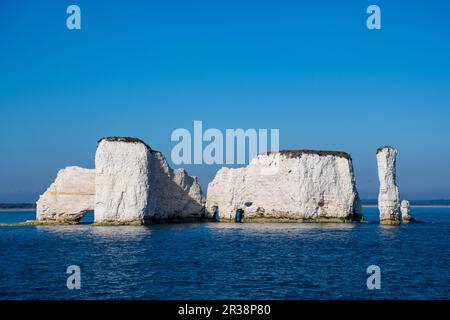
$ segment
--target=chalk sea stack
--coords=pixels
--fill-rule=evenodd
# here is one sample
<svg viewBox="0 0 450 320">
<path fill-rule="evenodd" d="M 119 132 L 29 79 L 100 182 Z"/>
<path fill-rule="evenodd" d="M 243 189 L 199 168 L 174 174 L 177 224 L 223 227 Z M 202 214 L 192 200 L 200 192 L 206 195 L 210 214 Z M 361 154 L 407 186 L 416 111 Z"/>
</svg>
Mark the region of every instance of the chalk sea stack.
<svg viewBox="0 0 450 320">
<path fill-rule="evenodd" d="M 88 212 L 94 210 L 95 184 L 95 170 L 76 167 L 68 167 L 59 171 L 56 179 L 47 190 L 37 201 L 37 214 L 36 219 L 39 221 L 47 221 L 69 223 L 74 223 L 79 222 L 84 215 Z"/>
<path fill-rule="evenodd" d="M 96 173 L 95 184 L 95 223 L 113 223 L 140 224 L 150 217 L 150 213 L 149 192 L 150 188 L 151 162 L 151 148 L 142 141 L 134 138 L 111 137 L 101 139 L 98 144 L 95 160 Z"/>
<path fill-rule="evenodd" d="M 119 138 L 114 137 L 101 139 L 97 148 L 96 161 L 96 175 L 95 222 L 99 224 L 142 224 L 159 222 L 197 220 L 204 218 L 204 210 L 202 190 L 196 177 L 190 177 L 184 169 L 175 170 L 170 167 L 161 152 L 153 150 L 141 140 L 134 138 Z"/>
<path fill-rule="evenodd" d="M 183 169 L 171 169 L 162 153 L 154 150 L 144 142 L 136 138 L 120 137 L 109 137 L 101 139 L 98 143 L 96 155 L 96 169 L 86 169 L 75 167 L 70 167 L 60 171 L 56 180 L 40 198 L 37 204 L 37 219 L 39 223 L 77 223 L 89 211 L 94 210 L 94 220 L 96 224 L 105 225 L 138 224 L 154 223 L 176 221 L 197 221 L 205 218 L 203 194 L 197 177 L 192 177 Z"/>
<path fill-rule="evenodd" d="M 400 195 L 396 180 L 396 163 L 397 151 L 395 148 L 386 146 L 387 147 L 381 147 L 377 149 L 377 154 L 378 174 L 380 183 L 380 187 L 378 200 L 378 204 L 380 215 L 380 224 L 391 225 L 398 225 L 401 223 L 400 210 Z"/>
<path fill-rule="evenodd" d="M 359 196 L 357 191 L 353 169 L 352 160 L 349 154 L 343 152 L 304 150 L 295 150 L 268 153 L 259 155 L 252 160 L 248 167 L 236 169 L 222 168 L 208 187 L 208 196 L 206 206 L 208 217 L 223 221 L 235 221 L 237 214 L 246 221 L 285 221 L 308 222 L 336 222 L 359 221 L 363 220 Z"/>
</svg>

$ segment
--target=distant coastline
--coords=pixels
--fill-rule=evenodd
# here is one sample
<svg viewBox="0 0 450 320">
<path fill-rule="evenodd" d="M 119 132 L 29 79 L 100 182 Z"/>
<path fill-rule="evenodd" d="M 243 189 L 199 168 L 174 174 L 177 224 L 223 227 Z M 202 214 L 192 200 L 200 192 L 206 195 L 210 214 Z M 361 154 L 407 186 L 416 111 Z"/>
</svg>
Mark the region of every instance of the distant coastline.
<svg viewBox="0 0 450 320">
<path fill-rule="evenodd" d="M 440 205 L 430 204 L 423 204 L 419 205 L 411 205 L 411 207 L 416 208 L 422 208 L 420 207 L 427 208 L 446 208 L 450 207 L 450 205 L 446 205 L 444 204 Z M 373 204 L 368 205 L 364 205 L 363 203 L 362 207 L 365 208 L 374 208 L 379 207 L 376 205 L 371 205 Z"/>
<path fill-rule="evenodd" d="M 21 211 L 36 210 L 36 203 L 0 203 L 0 211 Z M 412 200 L 410 202 L 412 207 L 450 207 L 450 200 Z M 377 200 L 362 200 L 361 202 L 363 207 L 377 207 Z"/>
<path fill-rule="evenodd" d="M 433 207 L 446 207 L 450 206 L 450 200 L 440 199 L 436 199 L 432 200 L 409 200 L 411 206 L 420 207 L 420 206 Z M 362 205 L 366 207 L 374 206 L 378 206 L 378 201 L 375 199 L 367 199 L 361 201 Z"/>
<path fill-rule="evenodd" d="M 0 203 L 0 211 L 18 211 L 35 210 L 36 208 L 36 204 L 34 203 Z"/>
</svg>

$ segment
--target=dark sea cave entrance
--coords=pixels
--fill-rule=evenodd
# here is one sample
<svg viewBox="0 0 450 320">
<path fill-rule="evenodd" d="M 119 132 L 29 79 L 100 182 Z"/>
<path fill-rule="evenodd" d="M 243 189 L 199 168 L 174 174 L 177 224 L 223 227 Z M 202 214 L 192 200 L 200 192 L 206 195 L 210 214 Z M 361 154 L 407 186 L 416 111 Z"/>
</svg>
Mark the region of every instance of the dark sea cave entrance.
<svg viewBox="0 0 450 320">
<path fill-rule="evenodd" d="M 214 207 L 213 209 L 214 213 L 214 221 L 216 222 L 220 222 L 219 209 L 218 207 Z"/>
<path fill-rule="evenodd" d="M 238 223 L 242 223 L 243 221 L 244 215 L 244 211 L 242 209 L 238 209 L 236 212 L 235 218 L 235 222 Z"/>
</svg>

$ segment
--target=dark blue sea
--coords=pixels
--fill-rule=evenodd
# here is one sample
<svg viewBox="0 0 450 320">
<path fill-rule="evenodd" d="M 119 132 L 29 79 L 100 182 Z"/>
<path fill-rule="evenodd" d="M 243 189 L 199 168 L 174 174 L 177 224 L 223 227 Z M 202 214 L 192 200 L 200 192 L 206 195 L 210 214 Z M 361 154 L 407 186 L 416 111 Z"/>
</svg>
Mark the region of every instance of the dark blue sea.
<svg viewBox="0 0 450 320">
<path fill-rule="evenodd" d="M 412 215 L 423 223 L 397 227 L 381 226 L 377 223 L 377 208 L 365 208 L 365 214 L 370 223 L 358 224 L 218 224 L 213 223 L 110 227 L 84 225 L 72 226 L 0 227 L 0 299 L 209 299 L 430 299 L 450 299 L 450 208 L 428 208 L 412 208 Z M 75 264 L 81 268 L 81 290 L 68 290 L 66 268 Z M 372 264 L 381 268 L 381 289 L 372 291 L 367 288 L 367 268 Z M 34 219 L 35 212 L 4 212 L 0 213 L 0 222 L 14 222 Z M 92 220 L 92 214 L 86 221 Z"/>
</svg>

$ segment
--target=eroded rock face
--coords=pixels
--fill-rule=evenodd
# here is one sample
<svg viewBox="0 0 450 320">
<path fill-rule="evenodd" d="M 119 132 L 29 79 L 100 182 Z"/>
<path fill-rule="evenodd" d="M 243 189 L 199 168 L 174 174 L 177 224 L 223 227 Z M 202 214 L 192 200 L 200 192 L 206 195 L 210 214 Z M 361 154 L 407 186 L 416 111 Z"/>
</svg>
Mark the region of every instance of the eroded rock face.
<svg viewBox="0 0 450 320">
<path fill-rule="evenodd" d="M 89 211 L 94 210 L 95 184 L 95 170 L 91 169 L 86 169 L 78 167 L 68 167 L 59 171 L 55 181 L 39 199 L 37 203 L 37 215 L 36 219 L 39 221 L 60 222 L 77 222 Z"/>
<path fill-rule="evenodd" d="M 95 213 L 94 215 L 96 223 L 134 223 L 139 224 L 144 222 L 150 216 L 149 192 L 150 188 L 151 162 L 151 150 L 146 144 L 139 140 L 130 138 L 104 138 L 99 141 L 95 159 L 96 172 L 95 189 Z"/>
<path fill-rule="evenodd" d="M 139 224 L 172 220 L 200 219 L 204 217 L 204 208 L 201 189 L 197 177 L 190 177 L 184 169 L 175 170 L 170 168 L 164 156 L 159 152 L 153 150 L 140 140 L 133 138 L 104 138 L 99 143 L 96 156 L 96 195 L 95 222 L 113 224 Z"/>
<path fill-rule="evenodd" d="M 208 187 L 208 196 L 206 205 L 208 217 L 212 218 L 217 209 L 221 221 L 234 221 L 238 210 L 242 210 L 245 221 L 271 220 L 276 221 L 294 220 L 301 221 L 324 221 L 337 222 L 361 220 L 362 216 L 359 197 L 356 187 L 351 158 L 347 153 L 337 152 L 300 150 L 298 151 L 285 151 L 259 155 L 253 159 L 248 167 L 237 169 L 222 168 Z"/>
<path fill-rule="evenodd" d="M 378 205 L 380 213 L 380 223 L 394 225 L 400 224 L 401 220 L 400 215 L 400 196 L 396 181 L 396 165 L 397 149 L 390 147 L 382 147 L 377 150 L 378 173 L 380 182 L 380 189 L 378 201 Z"/>
</svg>

